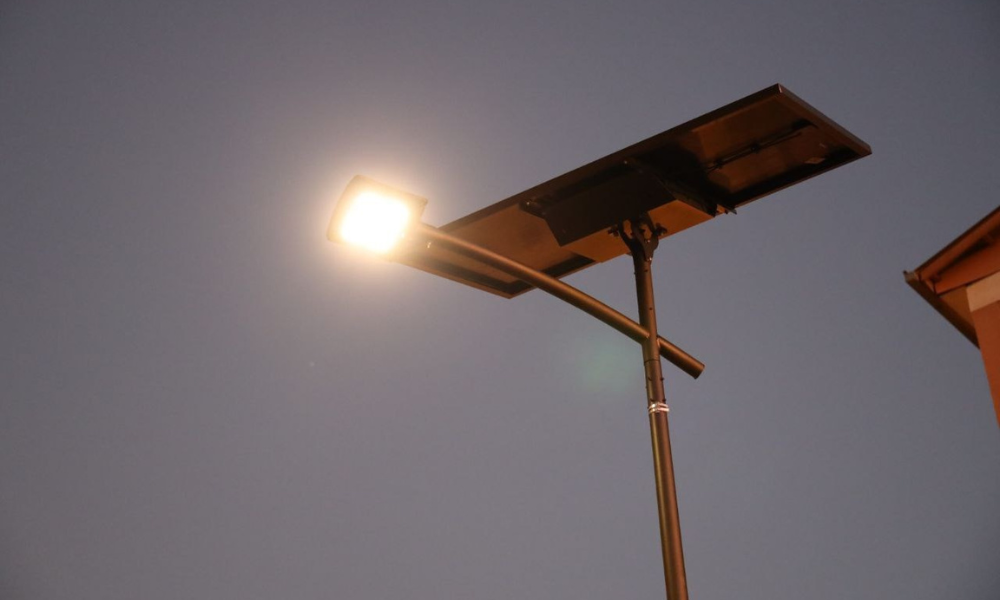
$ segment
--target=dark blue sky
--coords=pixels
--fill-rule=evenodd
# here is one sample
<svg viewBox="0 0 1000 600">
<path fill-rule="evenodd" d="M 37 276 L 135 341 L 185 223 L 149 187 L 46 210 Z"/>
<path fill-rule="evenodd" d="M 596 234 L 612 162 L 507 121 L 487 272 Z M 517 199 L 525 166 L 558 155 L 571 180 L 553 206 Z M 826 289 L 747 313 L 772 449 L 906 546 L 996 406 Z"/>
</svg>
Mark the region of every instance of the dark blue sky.
<svg viewBox="0 0 1000 600">
<path fill-rule="evenodd" d="M 509 301 L 332 245 L 323 238 L 333 199 L 358 172 L 429 198 L 425 221 L 443 223 L 779 81 L 871 145 L 874 155 L 671 238 L 661 246 L 655 268 L 661 332 L 709 365 L 697 382 L 665 364 L 691 599 L 1000 598 L 1000 437 L 978 351 L 906 286 L 901 277 L 996 206 L 1000 184 L 1000 7 L 992 1 L 689 2 L 397 2 L 381 1 L 189 2 L 7 0 L 0 8 L 0 593 L 5 600 L 110 599 L 658 598 L 664 595 L 639 346 L 538 291 Z M 569 282 L 634 315 L 631 264 L 622 257 L 573 276 Z"/>
</svg>

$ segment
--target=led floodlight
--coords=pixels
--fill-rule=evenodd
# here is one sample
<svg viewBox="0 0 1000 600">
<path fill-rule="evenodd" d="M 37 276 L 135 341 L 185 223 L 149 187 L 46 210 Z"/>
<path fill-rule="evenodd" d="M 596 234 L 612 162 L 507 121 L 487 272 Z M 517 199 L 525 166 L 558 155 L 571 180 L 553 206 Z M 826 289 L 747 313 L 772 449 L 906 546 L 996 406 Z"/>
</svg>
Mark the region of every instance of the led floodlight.
<svg viewBox="0 0 1000 600">
<path fill-rule="evenodd" d="M 361 247 L 379 254 L 386 254 L 393 250 L 406 233 L 408 229 L 418 222 L 427 201 L 423 198 L 394 188 L 362 176 L 355 176 L 348 185 L 337 204 L 326 235 L 331 240 Z"/>
</svg>

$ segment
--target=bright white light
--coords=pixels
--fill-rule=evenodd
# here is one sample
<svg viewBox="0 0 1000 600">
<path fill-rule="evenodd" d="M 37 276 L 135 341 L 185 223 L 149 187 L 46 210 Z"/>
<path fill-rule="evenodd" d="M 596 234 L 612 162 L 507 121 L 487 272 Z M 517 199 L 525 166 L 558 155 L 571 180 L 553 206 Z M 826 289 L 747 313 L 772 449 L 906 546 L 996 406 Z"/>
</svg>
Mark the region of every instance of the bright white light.
<svg viewBox="0 0 1000 600">
<path fill-rule="evenodd" d="M 410 209 L 404 202 L 371 192 L 362 192 L 352 200 L 343 218 L 340 228 L 340 237 L 348 243 L 360 246 L 377 253 L 385 253 L 392 249 L 403 236 L 411 217 Z"/>
</svg>

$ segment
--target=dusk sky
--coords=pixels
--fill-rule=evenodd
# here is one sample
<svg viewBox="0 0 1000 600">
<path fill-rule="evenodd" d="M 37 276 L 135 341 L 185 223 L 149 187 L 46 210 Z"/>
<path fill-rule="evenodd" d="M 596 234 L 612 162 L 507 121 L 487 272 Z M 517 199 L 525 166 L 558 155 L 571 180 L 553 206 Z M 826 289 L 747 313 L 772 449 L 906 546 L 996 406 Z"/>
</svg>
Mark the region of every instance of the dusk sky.
<svg viewBox="0 0 1000 600">
<path fill-rule="evenodd" d="M 691 600 L 1000 599 L 1000 436 L 979 351 L 904 283 L 902 272 L 917 266 L 1000 204 L 1000 4 L 994 0 L 686 1 L 141 1 L 3 0 L 0 9 L 0 594 L 3 600 L 335 599 L 364 600 L 664 598 L 664 591 L 640 345 L 538 290 L 509 301 L 326 241 L 325 230 L 337 196 L 356 173 L 429 198 L 423 220 L 438 226 L 778 82 L 871 145 L 874 154 L 664 240 L 654 263 L 660 332 L 708 365 L 698 381 L 663 362 Z M 636 316 L 631 261 L 622 256 L 566 280 L 630 316 Z"/>
</svg>

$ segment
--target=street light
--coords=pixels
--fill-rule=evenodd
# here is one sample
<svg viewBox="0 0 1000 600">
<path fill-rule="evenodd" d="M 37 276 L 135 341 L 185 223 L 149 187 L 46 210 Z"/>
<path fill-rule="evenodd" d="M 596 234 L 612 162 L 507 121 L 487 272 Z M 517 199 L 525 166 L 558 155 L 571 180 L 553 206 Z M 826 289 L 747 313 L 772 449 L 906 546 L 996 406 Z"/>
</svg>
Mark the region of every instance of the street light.
<svg viewBox="0 0 1000 600">
<path fill-rule="evenodd" d="M 413 225 L 418 222 L 427 200 L 362 176 L 356 176 L 348 185 L 336 207 L 327 235 L 331 240 L 358 246 L 379 254 L 386 254 L 393 250 Z"/>
<path fill-rule="evenodd" d="M 653 453 L 665 583 L 668 600 L 688 600 L 665 397 L 659 356 L 697 378 L 705 366 L 658 334 L 651 269 L 652 257 L 661 239 L 729 212 L 766 195 L 870 154 L 869 146 L 781 86 L 775 85 L 438 228 L 421 223 L 419 218 L 426 200 L 359 176 L 350 182 L 336 207 L 327 235 L 332 240 L 360 245 L 402 263 L 509 299 L 536 287 L 578 308 L 641 343 Z M 558 278 L 626 253 L 632 256 L 639 313 L 638 323 Z"/>
</svg>

